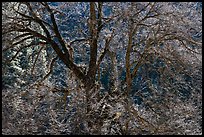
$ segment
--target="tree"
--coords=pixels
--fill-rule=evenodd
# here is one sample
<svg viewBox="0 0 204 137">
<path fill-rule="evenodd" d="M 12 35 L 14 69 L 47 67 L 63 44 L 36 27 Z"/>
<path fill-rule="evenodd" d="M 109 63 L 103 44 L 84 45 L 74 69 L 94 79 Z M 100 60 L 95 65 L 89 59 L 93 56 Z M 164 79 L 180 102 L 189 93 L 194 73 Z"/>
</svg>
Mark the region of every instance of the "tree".
<svg viewBox="0 0 204 137">
<path fill-rule="evenodd" d="M 138 8 L 138 4 L 134 3 L 131 3 L 129 8 L 125 11 L 128 17 L 127 19 L 128 25 L 128 43 L 126 53 L 126 74 L 127 92 L 127 96 L 130 95 L 131 88 L 133 79 L 137 74 L 138 70 L 143 63 L 145 64 L 149 61 L 151 61 L 155 58 L 161 58 L 166 66 L 171 66 L 168 68 L 174 68 L 179 73 L 187 68 L 186 64 L 185 55 L 181 55 L 178 50 L 181 50 L 188 55 L 193 53 L 193 57 L 196 56 L 194 53 L 201 54 L 201 48 L 202 43 L 200 43 L 194 40 L 191 35 L 188 31 L 186 32 L 182 30 L 184 29 L 179 26 L 186 25 L 185 29 L 190 30 L 192 26 L 189 28 L 191 22 L 187 19 L 186 21 L 182 20 L 182 12 L 174 12 L 175 8 L 170 6 L 167 4 L 150 3 L 146 4 L 143 8 L 134 12 L 130 12 Z M 200 47 L 196 50 L 200 50 L 199 52 L 193 51 L 188 45 L 195 44 Z M 163 9 L 164 8 L 168 8 L 168 10 L 163 12 L 157 8 Z M 130 107 L 128 103 L 126 109 L 128 113 L 130 108 Z M 142 35 L 142 38 L 136 39 Z M 133 68 L 131 73 L 131 65 Z M 134 33 L 139 32 L 138 35 Z M 136 62 L 135 60 L 134 56 L 136 56 Z M 164 71 L 165 67 L 161 69 Z M 133 53 L 131 59 L 131 53 Z M 143 14 L 143 9 L 145 11 Z M 160 46 L 162 43 L 162 47 Z"/>
<path fill-rule="evenodd" d="M 41 111 L 49 112 L 47 116 L 49 122 L 53 123 L 53 130 L 48 132 L 52 134 L 61 134 L 62 131 L 68 134 L 173 134 L 189 133 L 185 130 L 185 124 L 183 124 L 181 130 L 175 131 L 173 122 L 177 117 L 179 122 L 179 120 L 185 117 L 185 112 L 174 110 L 173 105 L 181 106 L 187 109 L 185 103 L 192 107 L 188 110 L 194 114 L 200 110 L 195 107 L 201 105 L 200 99 L 196 101 L 197 105 L 193 104 L 193 99 L 200 96 L 202 78 L 195 79 L 200 74 L 201 62 L 202 42 L 201 38 L 202 34 L 201 27 L 202 21 L 199 3 L 169 3 L 155 2 L 133 3 L 129 2 L 125 3 L 118 2 L 114 3 L 95 2 L 85 3 L 35 2 L 11 2 L 7 3 L 3 3 L 3 18 L 2 27 L 4 44 L 3 49 L 3 53 L 10 52 L 13 54 L 13 50 L 18 49 L 11 61 L 23 52 L 22 58 L 26 57 L 32 64 L 26 65 L 27 69 L 35 74 L 28 84 L 30 89 L 25 92 L 30 94 L 14 92 L 17 95 L 25 97 L 19 100 L 29 105 L 23 110 L 26 114 L 28 110 L 36 115 L 35 120 L 39 118 Z M 57 87 L 55 83 L 56 79 L 63 79 L 67 77 L 64 88 Z M 6 101 L 10 92 L 4 92 L 4 104 L 10 105 L 18 99 L 10 103 Z M 168 115 L 172 115 L 169 125 L 164 123 L 165 119 Z M 36 123 L 30 130 L 21 133 L 32 133 L 32 128 L 38 127 Z M 34 105 L 37 110 L 28 108 Z M 33 59 L 27 58 L 28 52 Z M 33 99 L 25 100 L 33 95 Z M 193 83 L 194 79 L 200 84 Z M 41 66 L 48 66 L 48 70 Z M 194 132 L 199 135 L 200 130 Z M 47 107 L 42 107 L 44 102 Z M 19 109 L 20 105 L 14 108 Z M 194 130 L 192 126 L 189 130 Z M 184 117 L 178 117 L 179 114 Z M 33 49 L 33 53 L 29 49 Z"/>
</svg>

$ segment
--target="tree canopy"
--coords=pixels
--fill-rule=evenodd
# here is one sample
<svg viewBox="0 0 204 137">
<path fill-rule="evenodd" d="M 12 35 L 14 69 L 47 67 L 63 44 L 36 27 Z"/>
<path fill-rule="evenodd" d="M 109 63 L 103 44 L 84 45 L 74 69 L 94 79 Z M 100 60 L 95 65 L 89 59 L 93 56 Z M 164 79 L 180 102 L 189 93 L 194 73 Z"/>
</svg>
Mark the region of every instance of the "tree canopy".
<svg viewBox="0 0 204 137">
<path fill-rule="evenodd" d="M 202 18 L 202 3 L 197 2 L 88 2 L 2 2 L 2 81 L 3 85 L 2 100 L 2 134 L 126 134 L 202 134 L 201 116 L 202 100 Z"/>
</svg>

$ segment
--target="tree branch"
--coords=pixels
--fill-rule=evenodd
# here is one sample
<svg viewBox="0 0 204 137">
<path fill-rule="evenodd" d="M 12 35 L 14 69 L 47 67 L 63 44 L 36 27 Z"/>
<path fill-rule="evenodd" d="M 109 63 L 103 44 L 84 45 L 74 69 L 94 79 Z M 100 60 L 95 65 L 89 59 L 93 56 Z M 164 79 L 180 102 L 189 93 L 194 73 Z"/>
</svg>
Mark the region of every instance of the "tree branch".
<svg viewBox="0 0 204 137">
<path fill-rule="evenodd" d="M 51 20 L 53 25 L 54 31 L 62 47 L 63 51 L 64 51 L 66 56 L 69 58 L 70 56 L 67 48 L 66 47 L 66 46 L 62 37 L 58 29 L 58 26 L 55 19 L 54 14 L 47 3 L 46 1 L 45 5 L 47 9 L 50 14 Z"/>
<path fill-rule="evenodd" d="M 58 56 L 57 56 L 53 58 L 50 64 L 50 67 L 48 68 L 50 68 L 48 73 L 39 81 L 42 82 L 47 78 L 48 78 L 48 77 L 53 71 L 53 67 L 55 62 L 58 58 Z"/>
<path fill-rule="evenodd" d="M 40 54 L 40 53 L 44 47 L 41 47 L 34 62 L 33 67 L 31 71 L 32 75 L 33 74 L 34 68 L 38 58 Z"/>
<path fill-rule="evenodd" d="M 20 48 L 21 49 L 18 49 L 16 53 L 9 61 L 10 62 L 15 59 L 18 54 L 24 49 L 32 46 L 37 43 L 32 43 L 28 45 Z M 38 42 L 37 44 L 43 43 L 41 44 L 46 44 L 46 42 Z"/>
<path fill-rule="evenodd" d="M 27 37 L 17 42 L 12 44 L 11 46 L 6 48 L 2 50 L 4 52 L 11 48 L 15 47 L 14 46 L 19 44 L 28 39 L 34 38 L 34 36 L 30 36 L 28 37 Z"/>
<path fill-rule="evenodd" d="M 88 77 L 91 78 L 90 80 L 94 81 L 95 77 L 96 69 L 97 51 L 97 35 L 96 22 L 97 24 L 96 19 L 96 14 L 94 2 L 91 2 L 90 5 L 90 19 L 89 28 L 91 36 L 90 45 L 90 55 L 89 68 L 87 74 Z"/>
</svg>

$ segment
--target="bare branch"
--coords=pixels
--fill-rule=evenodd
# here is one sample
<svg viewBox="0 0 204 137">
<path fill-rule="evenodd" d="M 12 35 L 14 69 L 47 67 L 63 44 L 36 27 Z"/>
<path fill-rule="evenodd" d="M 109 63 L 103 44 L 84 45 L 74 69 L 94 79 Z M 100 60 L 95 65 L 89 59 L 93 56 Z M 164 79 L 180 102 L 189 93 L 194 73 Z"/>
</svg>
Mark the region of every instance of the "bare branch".
<svg viewBox="0 0 204 137">
<path fill-rule="evenodd" d="M 55 62 L 58 58 L 58 56 L 57 56 L 53 58 L 50 64 L 50 68 L 48 73 L 40 80 L 40 84 L 42 82 L 47 78 L 48 78 L 48 77 L 53 71 L 53 67 Z"/>
<path fill-rule="evenodd" d="M 65 52 L 65 54 L 69 59 L 69 55 L 70 56 L 65 44 L 63 39 L 59 31 L 58 26 L 55 19 L 54 14 L 51 9 L 47 3 L 45 3 L 45 6 L 50 14 L 51 19 L 54 29 L 54 31 L 62 47 L 64 52 Z"/>
<path fill-rule="evenodd" d="M 32 75 L 33 74 L 36 63 L 40 54 L 40 53 L 44 47 L 45 46 L 41 47 L 34 62 L 33 67 L 31 71 Z"/>
<path fill-rule="evenodd" d="M 9 61 L 10 62 L 15 59 L 18 54 L 24 49 L 32 46 L 36 44 L 46 44 L 46 42 L 40 42 L 40 41 L 37 43 L 32 43 L 26 46 L 19 48 L 16 53 Z"/>
<path fill-rule="evenodd" d="M 28 39 L 34 38 L 34 36 L 31 36 L 27 37 L 17 42 L 12 44 L 11 46 L 6 48 L 2 50 L 3 52 L 7 51 L 7 50 L 12 48 L 17 45 L 23 42 Z"/>
</svg>

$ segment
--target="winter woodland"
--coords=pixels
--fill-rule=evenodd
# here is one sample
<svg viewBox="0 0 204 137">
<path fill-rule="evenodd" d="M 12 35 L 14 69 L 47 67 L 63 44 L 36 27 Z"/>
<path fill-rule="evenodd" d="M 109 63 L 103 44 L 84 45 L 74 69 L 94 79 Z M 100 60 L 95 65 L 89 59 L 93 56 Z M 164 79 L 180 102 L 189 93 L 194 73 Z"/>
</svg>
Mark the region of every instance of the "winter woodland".
<svg viewBox="0 0 204 137">
<path fill-rule="evenodd" d="M 27 135 L 149 135 L 202 135 L 202 2 L 2 2 L 2 134 Z"/>
</svg>

